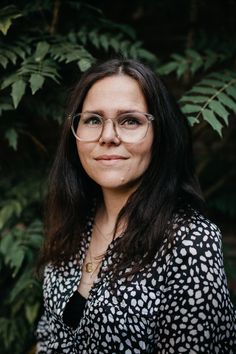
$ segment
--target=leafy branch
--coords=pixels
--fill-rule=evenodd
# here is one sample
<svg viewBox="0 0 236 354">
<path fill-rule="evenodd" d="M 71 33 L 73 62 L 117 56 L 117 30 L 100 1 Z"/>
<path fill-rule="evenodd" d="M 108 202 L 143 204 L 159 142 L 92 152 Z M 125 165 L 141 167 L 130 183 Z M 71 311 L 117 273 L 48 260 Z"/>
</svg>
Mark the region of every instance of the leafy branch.
<svg viewBox="0 0 236 354">
<path fill-rule="evenodd" d="M 223 124 L 227 126 L 228 124 L 228 117 L 231 111 L 235 113 L 236 111 L 236 76 L 234 72 L 229 71 L 225 73 L 212 73 L 202 80 L 190 90 L 179 100 L 182 105 L 182 111 L 186 114 L 191 126 L 199 122 L 201 117 L 214 128 L 221 137 L 222 137 Z"/>
<path fill-rule="evenodd" d="M 170 57 L 172 60 L 158 67 L 158 73 L 162 75 L 167 75 L 171 73 L 176 73 L 177 77 L 180 78 L 187 72 L 190 72 L 193 76 L 197 71 L 202 70 L 204 73 L 215 65 L 221 63 L 226 60 L 233 57 L 235 53 L 236 46 L 231 46 L 228 50 L 223 51 L 219 51 L 219 52 L 207 49 L 203 51 L 203 53 L 197 51 L 193 49 L 186 49 L 183 55 L 175 53 L 173 53 Z"/>
</svg>

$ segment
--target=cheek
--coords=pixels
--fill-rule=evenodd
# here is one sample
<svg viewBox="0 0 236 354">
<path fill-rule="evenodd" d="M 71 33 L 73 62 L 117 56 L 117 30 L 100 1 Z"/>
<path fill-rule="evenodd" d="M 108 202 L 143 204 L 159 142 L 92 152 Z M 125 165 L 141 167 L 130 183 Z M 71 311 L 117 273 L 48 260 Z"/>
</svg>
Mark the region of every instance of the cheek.
<svg viewBox="0 0 236 354">
<path fill-rule="evenodd" d="M 133 159 L 131 159 L 131 162 L 129 170 L 130 172 L 136 175 L 136 177 L 139 177 L 144 174 L 148 167 L 150 163 L 151 159 L 151 150 L 149 147 L 148 149 L 145 147 L 139 146 L 139 150 L 134 151 L 132 155 L 133 155 Z"/>
<path fill-rule="evenodd" d="M 136 151 L 137 160 L 138 159 L 139 159 L 142 166 L 147 168 L 148 167 L 151 160 L 152 153 L 153 135 L 154 134 L 150 134 L 150 135 L 146 142 L 145 140 L 143 143 L 139 144 L 138 151 Z"/>
<path fill-rule="evenodd" d="M 140 169 L 142 169 L 144 173 L 145 171 L 148 167 L 150 163 L 151 159 L 151 151 L 147 151 L 149 152 L 146 152 L 140 156 L 140 167 L 139 165 Z"/>
</svg>

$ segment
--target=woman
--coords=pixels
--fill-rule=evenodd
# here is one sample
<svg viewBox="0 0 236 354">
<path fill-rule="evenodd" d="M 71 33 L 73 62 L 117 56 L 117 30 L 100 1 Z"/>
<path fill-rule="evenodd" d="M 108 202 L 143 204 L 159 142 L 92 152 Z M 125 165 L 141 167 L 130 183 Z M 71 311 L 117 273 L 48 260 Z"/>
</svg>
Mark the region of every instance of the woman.
<svg viewBox="0 0 236 354">
<path fill-rule="evenodd" d="M 203 203 L 197 180 L 194 174 L 192 153 L 188 126 L 178 107 L 159 78 L 149 69 L 137 61 L 114 59 L 94 66 L 83 75 L 72 95 L 58 150 L 50 177 L 46 227 L 46 239 L 41 262 L 46 265 L 44 280 L 44 298 L 45 312 L 39 322 L 37 331 L 38 341 L 38 353 L 84 353 L 88 354 L 121 353 L 233 353 L 235 342 L 235 315 L 228 293 L 221 251 L 221 237 L 218 228 L 201 214 Z"/>
</svg>

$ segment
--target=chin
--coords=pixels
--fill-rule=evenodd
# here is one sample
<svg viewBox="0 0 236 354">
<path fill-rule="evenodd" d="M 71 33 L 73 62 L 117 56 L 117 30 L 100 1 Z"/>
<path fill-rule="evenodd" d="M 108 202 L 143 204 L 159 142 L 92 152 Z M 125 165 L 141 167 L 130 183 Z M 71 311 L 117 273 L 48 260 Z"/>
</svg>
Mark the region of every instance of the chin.
<svg viewBox="0 0 236 354">
<path fill-rule="evenodd" d="M 98 183 L 102 189 L 103 190 L 108 190 L 124 192 L 127 191 L 127 193 L 129 193 L 137 188 L 139 184 L 140 178 L 139 179 L 131 180 L 126 180 L 120 181 L 118 182 L 119 177 L 118 177 L 113 181 L 107 181 L 103 180 L 102 183 Z M 122 179 L 121 177 L 120 180 Z"/>
</svg>

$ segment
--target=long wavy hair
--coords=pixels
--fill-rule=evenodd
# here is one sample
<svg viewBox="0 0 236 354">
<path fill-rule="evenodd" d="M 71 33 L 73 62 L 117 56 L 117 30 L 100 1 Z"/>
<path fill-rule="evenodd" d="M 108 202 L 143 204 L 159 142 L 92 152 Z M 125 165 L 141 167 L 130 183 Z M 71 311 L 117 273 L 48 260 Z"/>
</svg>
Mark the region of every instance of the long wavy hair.
<svg viewBox="0 0 236 354">
<path fill-rule="evenodd" d="M 181 112 L 175 100 L 170 94 L 161 79 L 149 68 L 136 60 L 118 59 L 112 59 L 95 65 L 85 72 L 74 89 L 69 102 L 67 114 L 68 118 L 65 120 L 60 141 L 50 175 L 47 201 L 45 211 L 45 240 L 41 255 L 40 265 L 50 262 L 56 266 L 60 265 L 62 261 L 66 262 L 77 253 L 85 230 L 87 219 L 90 214 L 95 201 L 99 202 L 101 198 L 101 188 L 87 175 L 80 162 L 76 146 L 76 140 L 71 131 L 71 122 L 70 117 L 77 113 L 81 112 L 84 100 L 89 90 L 95 82 L 105 77 L 119 75 L 127 75 L 137 81 L 146 100 L 149 112 L 156 118 L 153 122 L 154 137 L 150 164 L 142 177 L 138 188 L 130 197 L 117 217 L 116 230 L 121 220 L 126 220 L 126 228 L 122 237 L 116 240 L 114 252 L 119 255 L 114 271 L 114 275 L 128 267 L 135 261 L 135 266 L 131 267 L 131 273 L 137 271 L 144 265 L 149 263 L 160 248 L 167 236 L 167 244 L 171 244 L 174 234 L 166 231 L 171 229 L 171 221 L 176 210 L 180 208 L 188 209 L 188 205 L 203 212 L 204 204 L 198 181 L 195 175 L 193 160 L 190 130 L 186 119 Z M 141 264 L 136 260 L 141 260 Z"/>
</svg>

